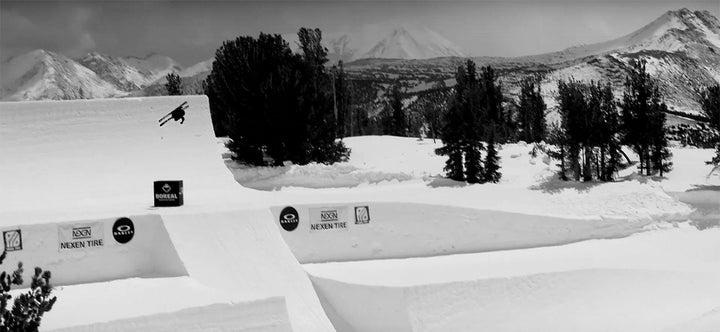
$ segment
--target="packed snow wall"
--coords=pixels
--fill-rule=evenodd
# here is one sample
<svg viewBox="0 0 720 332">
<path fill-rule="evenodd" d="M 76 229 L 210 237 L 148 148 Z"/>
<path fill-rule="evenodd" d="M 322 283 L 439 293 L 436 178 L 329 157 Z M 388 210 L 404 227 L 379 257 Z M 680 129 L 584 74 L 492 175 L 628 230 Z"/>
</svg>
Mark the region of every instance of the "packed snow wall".
<svg viewBox="0 0 720 332">
<path fill-rule="evenodd" d="M 282 298 L 269 298 L 269 299 L 240 303 L 221 303 L 185 309 L 169 313 L 157 314 L 99 323 L 53 330 L 57 332 L 83 332 L 88 331 L 101 332 L 142 331 L 165 332 L 174 332 L 181 331 L 194 332 L 217 331 L 256 332 L 292 332 L 285 309 L 285 304 Z"/>
<path fill-rule="evenodd" d="M 308 263 L 414 257 L 527 248 L 563 244 L 590 239 L 623 237 L 641 230 L 650 221 L 630 221 L 624 217 L 614 219 L 597 217 L 579 218 L 533 215 L 501 211 L 475 209 L 438 205 L 398 202 L 364 202 L 351 204 L 307 204 L 271 207 L 274 220 L 287 244 L 301 263 Z"/>
<path fill-rule="evenodd" d="M 183 210 L 197 208 L 229 209 L 239 208 L 236 201 L 244 200 L 251 206 L 250 198 L 258 196 L 236 184 L 222 161 L 221 148 L 213 132 L 208 101 L 205 96 L 160 97 L 59 101 L 17 102 L 0 102 L 0 189 L 0 224 L 17 224 L 100 218 L 117 215 L 153 213 L 153 182 L 163 180 L 183 180 L 185 206 Z M 185 101 L 189 104 L 183 124 L 172 120 L 160 128 L 158 120 Z"/>
<path fill-rule="evenodd" d="M 7 256 L 4 263 L 14 267 L 19 262 L 24 262 L 27 276 L 36 265 L 52 272 L 52 283 L 56 285 L 68 285 L 106 281 L 134 277 L 173 277 L 187 275 L 187 271 L 178 256 L 159 215 L 140 215 L 106 219 L 71 221 L 57 223 L 11 226 L 2 226 L 3 238 Z M 24 286 L 28 286 L 31 278 L 24 278 Z"/>
<path fill-rule="evenodd" d="M 26 278 L 32 265 L 51 270 L 53 284 L 68 285 L 57 290 L 60 299 L 42 325 L 47 328 L 63 328 L 193 309 L 201 313 L 208 305 L 233 302 L 241 308 L 254 301 L 270 304 L 239 326 L 270 326 L 270 330 L 335 331 L 321 306 L 307 275 L 279 235 L 267 205 L 267 195 L 239 186 L 223 162 L 222 149 L 212 130 L 208 101 L 204 95 L 166 97 L 10 103 L 0 103 L 0 231 L 20 230 L 24 244 L 8 254 L 7 265 L 22 259 L 26 266 Z M 185 205 L 178 207 L 158 208 L 153 206 L 153 182 L 160 180 L 183 180 Z M 189 102 L 184 123 L 171 121 L 160 128 L 158 120 L 185 101 Z M 115 224 L 123 215 L 133 221 L 134 237 L 127 242 L 122 236 L 129 230 L 126 224 Z M 107 305 L 108 294 L 118 294 L 116 301 Z M 226 314 L 238 308 L 221 308 Z M 262 316 L 274 321 L 262 321 Z"/>
</svg>

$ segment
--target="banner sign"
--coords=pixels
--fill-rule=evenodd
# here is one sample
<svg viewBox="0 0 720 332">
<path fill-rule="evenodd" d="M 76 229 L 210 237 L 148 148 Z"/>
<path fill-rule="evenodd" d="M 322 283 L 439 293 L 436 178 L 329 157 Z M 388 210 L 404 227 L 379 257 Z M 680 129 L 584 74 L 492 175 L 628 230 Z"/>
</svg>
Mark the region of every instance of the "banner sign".
<svg viewBox="0 0 720 332">
<path fill-rule="evenodd" d="M 102 222 L 92 222 L 94 223 L 67 225 L 58 225 L 58 233 L 59 251 L 79 249 L 90 249 L 104 247 L 104 230 Z"/>
<path fill-rule="evenodd" d="M 157 207 L 181 206 L 184 204 L 183 191 L 183 181 L 154 181 L 154 206 Z"/>
<path fill-rule="evenodd" d="M 310 231 L 313 232 L 338 230 L 349 230 L 347 225 L 349 218 L 348 207 L 339 206 L 337 207 L 309 208 L 310 218 Z"/>
<path fill-rule="evenodd" d="M 9 252 L 12 251 L 17 251 L 22 250 L 22 235 L 20 229 L 11 230 L 3 231 L 4 247 L 5 251 Z"/>
<path fill-rule="evenodd" d="M 370 217 L 369 206 L 356 206 L 355 208 L 354 206 L 355 218 L 355 224 L 368 224 L 370 221 Z"/>
</svg>

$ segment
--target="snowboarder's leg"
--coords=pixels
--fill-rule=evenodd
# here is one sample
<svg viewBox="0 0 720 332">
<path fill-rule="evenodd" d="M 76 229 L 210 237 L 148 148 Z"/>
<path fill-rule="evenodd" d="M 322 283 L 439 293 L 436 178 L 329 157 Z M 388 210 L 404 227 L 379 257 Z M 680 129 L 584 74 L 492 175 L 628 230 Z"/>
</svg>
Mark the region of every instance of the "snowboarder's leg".
<svg viewBox="0 0 720 332">
<path fill-rule="evenodd" d="M 183 124 L 185 119 L 184 117 L 181 117 L 181 124 Z"/>
</svg>

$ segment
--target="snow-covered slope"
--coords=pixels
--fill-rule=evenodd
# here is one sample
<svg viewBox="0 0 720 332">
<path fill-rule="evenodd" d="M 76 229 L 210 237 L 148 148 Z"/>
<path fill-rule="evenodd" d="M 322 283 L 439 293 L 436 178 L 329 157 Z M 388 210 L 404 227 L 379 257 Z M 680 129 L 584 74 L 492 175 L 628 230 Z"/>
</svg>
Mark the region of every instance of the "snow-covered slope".
<svg viewBox="0 0 720 332">
<path fill-rule="evenodd" d="M 401 27 L 394 30 L 376 44 L 368 51 L 361 55 L 359 58 L 386 58 L 409 59 L 424 59 L 455 56 L 460 57 L 464 56 L 457 46 L 445 38 L 431 30 L 426 28 L 411 29 L 411 30 Z"/>
<path fill-rule="evenodd" d="M 647 62 L 647 70 L 658 82 L 666 103 L 676 110 L 693 114 L 698 114 L 701 108 L 697 100 L 697 91 L 707 86 L 720 83 L 720 21 L 708 11 L 691 11 L 687 9 L 667 12 L 654 21 L 638 30 L 620 38 L 601 43 L 572 47 L 559 52 L 513 59 L 525 63 L 537 63 L 553 68 L 545 76 L 543 87 L 545 100 L 550 109 L 555 104 L 553 94 L 556 89 L 558 80 L 572 77 L 577 80 L 610 82 L 614 88 L 616 98 L 621 98 L 625 79 L 633 61 L 642 59 Z"/>
<path fill-rule="evenodd" d="M 650 23 L 637 30 L 619 38 L 604 42 L 592 44 L 574 46 L 558 52 L 522 57 L 516 59 L 549 63 L 558 63 L 593 56 L 612 53 L 633 53 L 645 51 L 657 51 L 673 53 L 678 52 L 688 52 L 692 56 L 702 55 L 706 52 L 720 54 L 720 22 L 708 11 L 692 11 L 685 8 L 675 11 L 668 11 Z"/>
<path fill-rule="evenodd" d="M 138 66 L 138 62 L 134 61 L 132 66 L 129 61 L 125 59 L 99 53 L 95 52 L 91 52 L 79 60 L 79 63 L 95 72 L 99 76 L 103 79 L 113 84 L 120 89 L 127 91 L 133 91 L 141 88 L 155 81 L 157 74 L 142 68 L 148 66 Z"/>
<path fill-rule="evenodd" d="M 156 81 L 171 73 L 178 73 L 183 71 L 182 66 L 170 57 L 158 54 L 151 54 L 143 58 L 133 57 L 127 57 L 123 59 L 132 66 L 143 71 L 149 72 L 151 81 Z"/>
<path fill-rule="evenodd" d="M 465 56 L 459 47 L 438 33 L 426 27 L 418 26 L 394 26 L 379 24 L 372 26 L 363 26 L 343 31 L 335 31 L 323 32 L 323 44 L 328 50 L 328 58 L 332 64 L 340 60 L 346 62 L 361 59 L 372 58 L 395 59 L 426 59 L 442 57 L 461 57 Z M 298 48 L 298 39 L 296 34 L 290 33 L 282 35 L 296 52 Z"/>
<path fill-rule="evenodd" d="M 62 55 L 44 50 L 37 50 L 13 57 L 0 65 L 0 76 L 2 83 L 2 92 L 0 96 L 0 100 L 73 99 L 100 98 L 123 95 L 126 93 L 100 77 L 93 71 Z"/>
<path fill-rule="evenodd" d="M 178 73 L 182 77 L 191 77 L 200 74 L 209 72 L 212 70 L 212 66 L 215 59 L 213 58 L 208 59 L 186 68 Z"/>
</svg>

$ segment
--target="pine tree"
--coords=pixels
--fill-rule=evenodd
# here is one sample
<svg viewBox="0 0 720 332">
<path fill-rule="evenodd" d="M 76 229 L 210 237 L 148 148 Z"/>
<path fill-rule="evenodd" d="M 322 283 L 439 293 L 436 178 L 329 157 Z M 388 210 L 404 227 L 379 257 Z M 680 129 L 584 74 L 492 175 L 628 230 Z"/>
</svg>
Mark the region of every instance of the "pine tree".
<svg viewBox="0 0 720 332">
<path fill-rule="evenodd" d="M 351 135 L 352 109 L 352 85 L 344 71 L 344 66 L 343 61 L 339 61 L 338 65 L 333 68 L 332 76 L 333 78 L 333 84 L 334 102 L 336 111 L 337 137 L 341 138 Z"/>
<path fill-rule="evenodd" d="M 440 136 L 443 142 L 443 147 L 436 149 L 436 154 L 447 156 L 446 165 L 444 169 L 448 178 L 458 181 L 463 181 L 465 178 L 463 166 L 463 142 L 462 133 L 458 130 L 463 124 L 462 114 L 454 99 L 450 102 L 450 106 L 443 120 L 444 124 Z"/>
<path fill-rule="evenodd" d="M 458 181 L 465 181 L 465 174 L 463 165 L 464 135 L 463 127 L 465 126 L 465 121 L 463 112 L 464 102 L 464 97 L 466 89 L 467 72 L 464 66 L 459 66 L 456 73 L 456 84 L 454 93 L 450 98 L 448 110 L 443 119 L 443 125 L 440 136 L 443 142 L 443 147 L 436 149 L 436 154 L 447 156 L 446 165 L 444 169 L 448 178 Z"/>
<path fill-rule="evenodd" d="M 463 86 L 462 93 L 462 114 L 464 121 L 463 125 L 459 128 L 463 136 L 463 149 L 465 161 L 465 178 L 468 183 L 479 183 L 483 181 L 483 169 L 481 152 L 485 150 L 482 142 L 485 127 L 482 124 L 483 90 L 480 82 L 475 64 L 472 60 L 466 60 L 466 67 L 465 76 L 462 82 Z"/>
<path fill-rule="evenodd" d="M 704 114 L 709 120 L 710 127 L 715 129 L 720 134 L 720 83 L 713 86 L 709 86 L 701 93 L 700 102 Z M 707 163 L 712 164 L 720 167 L 720 139 L 716 146 L 716 153 L 712 160 Z"/>
<path fill-rule="evenodd" d="M 623 134 L 623 142 L 633 147 L 639 158 L 639 167 L 641 175 L 645 169 L 645 175 L 650 175 L 656 172 L 663 173 L 669 171 L 672 164 L 669 160 L 671 156 L 667 147 L 667 140 L 665 136 L 665 113 L 668 109 L 662 101 L 662 97 L 657 83 L 646 70 L 646 61 L 633 61 L 632 68 L 626 80 L 622 106 Z"/>
<path fill-rule="evenodd" d="M 521 134 L 520 139 L 526 142 L 540 142 L 545 139 L 546 130 L 545 117 L 546 106 L 542 97 L 539 79 L 535 77 L 528 77 L 522 80 L 519 101 L 519 106 L 518 110 L 519 116 Z"/>
<path fill-rule="evenodd" d="M 500 166 L 499 164 L 500 160 L 497 151 L 495 147 L 495 133 L 494 126 L 491 127 L 487 144 L 487 152 L 486 157 L 484 163 L 483 182 L 487 182 L 498 183 L 501 177 Z"/>
<path fill-rule="evenodd" d="M 168 95 L 181 95 L 183 94 L 182 89 L 182 80 L 180 76 L 178 74 L 174 73 L 170 73 L 166 75 L 166 79 L 167 81 L 165 85 L 166 90 Z"/>
<path fill-rule="evenodd" d="M 287 161 L 297 164 L 305 164 L 311 162 L 332 163 L 346 158 L 349 152 L 342 142 L 336 142 L 336 127 L 331 79 L 324 65 L 327 61 L 327 51 L 321 46 L 321 30 L 301 28 L 298 34 L 300 45 L 300 54 L 294 54 L 285 40 L 279 35 L 260 34 L 258 38 L 242 37 L 226 42 L 217 50 L 212 71 L 206 81 L 206 92 L 209 98 L 214 127 L 224 129 L 230 139 L 227 146 L 235 155 L 235 160 L 252 165 L 282 165 Z"/>
<path fill-rule="evenodd" d="M 408 125 L 406 116 L 405 111 L 403 107 L 402 98 L 399 85 L 396 83 L 390 87 L 389 101 L 389 105 L 391 113 L 391 123 L 390 134 L 396 136 L 400 136 L 402 137 L 407 136 Z"/>
<path fill-rule="evenodd" d="M 17 268 L 11 275 L 4 272 L 0 273 L 0 332 L 13 332 L 17 331 L 28 332 L 37 332 L 41 324 L 42 319 L 45 313 L 51 311 L 58 298 L 52 295 L 53 288 L 50 283 L 51 275 L 50 271 L 44 271 L 37 266 L 34 270 L 34 275 L 29 290 L 25 293 L 20 293 L 14 301 L 12 308 L 8 311 L 8 306 L 11 296 L 9 293 L 12 285 L 23 285 L 22 273 L 24 272 L 23 265 L 20 261 Z M 8 252 L 4 251 L 0 256 L 0 266 Z"/>
</svg>

